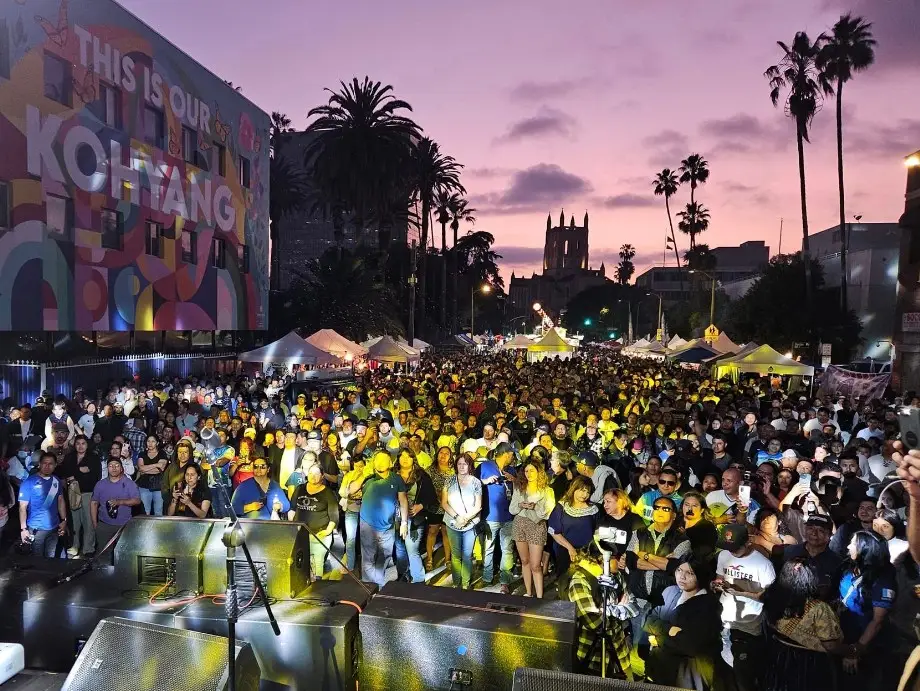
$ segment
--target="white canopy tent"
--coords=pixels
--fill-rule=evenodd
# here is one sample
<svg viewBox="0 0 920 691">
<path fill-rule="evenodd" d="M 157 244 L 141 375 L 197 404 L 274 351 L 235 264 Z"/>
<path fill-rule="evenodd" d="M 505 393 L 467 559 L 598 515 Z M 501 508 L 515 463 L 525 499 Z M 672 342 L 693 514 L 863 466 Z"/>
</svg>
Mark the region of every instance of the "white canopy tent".
<svg viewBox="0 0 920 691">
<path fill-rule="evenodd" d="M 321 329 L 304 339 L 312 345 L 320 349 L 332 354 L 341 359 L 346 359 L 350 356 L 353 357 L 366 355 L 367 348 L 348 339 L 331 329 Z"/>
<path fill-rule="evenodd" d="M 238 359 L 243 362 L 283 364 L 289 366 L 296 364 L 315 366 L 324 365 L 340 364 L 340 359 L 329 353 L 316 347 L 298 335 L 294 330 L 276 341 L 239 355 Z"/>
<path fill-rule="evenodd" d="M 534 342 L 523 334 L 518 334 L 503 344 L 503 348 L 508 349 L 526 349 Z"/>
<path fill-rule="evenodd" d="M 399 343 L 391 337 L 387 335 L 372 340 L 376 341 L 368 348 L 367 358 L 371 360 L 388 363 L 407 363 L 417 361 L 419 357 L 419 352 L 406 345 Z"/>
</svg>

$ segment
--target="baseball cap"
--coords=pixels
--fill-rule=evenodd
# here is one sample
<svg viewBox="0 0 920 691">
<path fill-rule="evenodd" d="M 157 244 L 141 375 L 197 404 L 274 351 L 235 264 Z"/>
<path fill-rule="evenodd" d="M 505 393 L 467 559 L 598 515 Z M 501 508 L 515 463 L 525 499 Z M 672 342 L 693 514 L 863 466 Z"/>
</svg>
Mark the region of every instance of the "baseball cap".
<svg viewBox="0 0 920 691">
<path fill-rule="evenodd" d="M 729 524 L 724 529 L 717 543 L 718 548 L 732 552 L 737 551 L 747 544 L 749 537 L 748 529 L 746 525 L 742 524 Z"/>
<path fill-rule="evenodd" d="M 794 449 L 787 449 L 782 453 L 782 458 L 793 459 L 798 459 L 799 457 L 797 453 Z"/>
<path fill-rule="evenodd" d="M 576 464 L 582 464 L 589 468 L 596 468 L 599 464 L 599 459 L 596 453 L 589 451 L 582 451 L 576 458 Z"/>
<path fill-rule="evenodd" d="M 831 532 L 833 532 L 834 525 L 832 520 L 827 516 L 820 514 L 811 514 L 805 522 L 805 526 L 815 526 L 823 528 Z"/>
<path fill-rule="evenodd" d="M 307 439 L 310 440 L 321 440 L 321 435 L 319 431 L 310 431 L 307 435 Z"/>
</svg>

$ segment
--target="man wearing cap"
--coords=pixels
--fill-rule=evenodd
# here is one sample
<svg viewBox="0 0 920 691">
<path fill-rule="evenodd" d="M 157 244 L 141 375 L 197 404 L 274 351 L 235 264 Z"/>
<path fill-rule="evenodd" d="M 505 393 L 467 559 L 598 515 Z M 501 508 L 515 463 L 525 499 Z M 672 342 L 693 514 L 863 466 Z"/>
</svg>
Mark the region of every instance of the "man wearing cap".
<svg viewBox="0 0 920 691">
<path fill-rule="evenodd" d="M 107 467 L 108 476 L 101 479 L 94 488 L 90 507 L 90 515 L 96 534 L 97 550 L 101 551 L 115 535 L 117 531 L 131 519 L 133 506 L 141 505 L 139 489 L 132 479 L 125 476 L 121 459 L 109 457 Z M 111 564 L 111 550 L 107 561 Z"/>
<path fill-rule="evenodd" d="M 746 524 L 729 524 L 724 529 L 717 546 L 721 549 L 717 561 L 717 580 L 713 582 L 713 590 L 719 594 L 722 607 L 722 619 L 729 631 L 735 676 L 739 691 L 753 691 L 757 689 L 761 672 L 765 641 L 762 629 L 763 618 L 761 598 L 765 590 L 775 579 L 775 572 L 770 560 L 754 548 Z"/>
<path fill-rule="evenodd" d="M 805 522 L 804 543 L 788 546 L 784 549 L 783 556 L 784 562 L 799 558 L 804 560 L 813 568 L 819 579 L 820 598 L 830 602 L 836 597 L 837 593 L 833 590 L 839 582 L 841 569 L 844 561 L 840 556 L 829 549 L 830 542 L 834 527 L 832 520 L 827 516 L 820 514 L 812 514 Z"/>
<path fill-rule="evenodd" d="M 516 417 L 508 424 L 511 430 L 515 441 L 522 447 L 526 446 L 533 438 L 535 429 L 533 420 L 528 417 L 528 406 L 524 405 L 519 405 L 516 412 Z"/>
<path fill-rule="evenodd" d="M 590 451 L 586 451 L 579 454 L 576 459 L 576 471 L 581 475 L 590 479 L 594 487 L 594 490 L 589 500 L 593 504 L 602 504 L 608 478 L 612 478 L 615 487 L 618 484 L 615 472 L 612 467 L 601 465 L 597 454 Z"/>
</svg>

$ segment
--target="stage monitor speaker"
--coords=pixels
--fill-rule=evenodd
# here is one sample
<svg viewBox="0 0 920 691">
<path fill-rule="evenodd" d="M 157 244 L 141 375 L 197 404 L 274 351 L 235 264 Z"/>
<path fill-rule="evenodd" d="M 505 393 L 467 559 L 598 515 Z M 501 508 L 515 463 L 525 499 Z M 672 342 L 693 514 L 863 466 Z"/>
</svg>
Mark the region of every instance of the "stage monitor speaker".
<svg viewBox="0 0 920 691">
<path fill-rule="evenodd" d="M 80 569 L 82 562 L 70 560 L 20 555 L 16 554 L 0 559 L 0 641 L 9 641 L 22 642 L 24 634 L 23 617 L 24 603 L 31 598 L 41 595 L 55 588 Z"/>
<path fill-rule="evenodd" d="M 370 602 L 359 617 L 359 628 L 362 639 L 363 657 L 359 671 L 361 691 L 390 691 L 401 689 L 453 690 L 466 689 L 505 691 L 510 687 L 515 669 L 522 665 L 565 671 L 572 670 L 575 638 L 575 608 L 573 603 L 502 595 L 497 593 L 458 590 L 391 581 Z"/>
<path fill-rule="evenodd" d="M 514 673 L 512 691 L 569 691 L 576 689 L 584 691 L 685 691 L 677 688 L 650 684 L 630 682 L 542 669 L 517 668 Z"/>
<path fill-rule="evenodd" d="M 203 593 L 202 555 L 212 530 L 222 533 L 226 521 L 190 518 L 139 516 L 129 521 L 115 546 L 115 575 L 118 582 L 125 584 L 125 588 L 155 589 L 169 582 L 169 586 L 162 594 L 171 595 L 181 591 Z"/>
<path fill-rule="evenodd" d="M 300 524 L 286 521 L 254 520 L 243 519 L 241 524 L 249 551 L 260 575 L 268 597 L 282 600 L 291 599 L 310 585 L 309 547 L 307 530 Z M 204 551 L 203 576 L 203 586 L 206 593 L 224 593 L 226 589 L 226 569 L 227 549 L 222 540 L 224 520 L 213 528 Z M 250 598 L 252 593 L 252 576 L 241 548 L 236 550 L 236 577 L 240 599 L 243 603 Z"/>
<path fill-rule="evenodd" d="M 113 617 L 102 620 L 87 641 L 61 691 L 162 691 L 183 689 L 198 691 L 226 691 L 229 680 L 227 638 Z M 240 644 L 235 648 L 236 688 L 240 691 L 258 691 L 260 678 L 259 667 L 249 644 Z"/>
</svg>

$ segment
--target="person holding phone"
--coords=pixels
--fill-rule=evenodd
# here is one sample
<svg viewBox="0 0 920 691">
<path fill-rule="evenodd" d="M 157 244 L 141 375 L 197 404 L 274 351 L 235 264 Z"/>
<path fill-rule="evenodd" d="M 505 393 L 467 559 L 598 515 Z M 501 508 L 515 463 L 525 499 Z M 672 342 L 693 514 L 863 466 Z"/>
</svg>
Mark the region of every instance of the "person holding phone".
<svg viewBox="0 0 920 691">
<path fill-rule="evenodd" d="M 184 480 L 174 486 L 170 502 L 167 508 L 167 516 L 176 516 L 204 518 L 210 516 L 211 506 L 211 490 L 203 480 L 203 472 L 199 465 L 193 462 L 185 466 Z"/>
<path fill-rule="evenodd" d="M 286 494 L 279 484 L 269 477 L 270 464 L 266 459 L 257 458 L 252 462 L 253 477 L 241 483 L 233 493 L 232 502 L 233 508 L 237 516 L 246 518 L 280 520 L 290 509 L 290 503 Z"/>
<path fill-rule="evenodd" d="M 723 525 L 731 523 L 753 522 L 755 513 L 760 509 L 760 505 L 750 497 L 750 486 L 745 486 L 746 490 L 742 492 L 742 472 L 734 467 L 729 467 L 722 475 L 721 481 L 723 489 L 711 492 L 706 496 L 706 504 L 713 516 L 712 523 L 719 525 Z"/>
<path fill-rule="evenodd" d="M 547 521 L 555 503 L 555 499 L 552 488 L 548 486 L 547 477 L 542 465 L 530 460 L 516 476 L 509 512 L 515 516 L 512 527 L 513 536 L 522 564 L 522 577 L 526 597 L 535 596 L 542 599 L 543 593 L 542 557 L 548 534 Z"/>
</svg>

